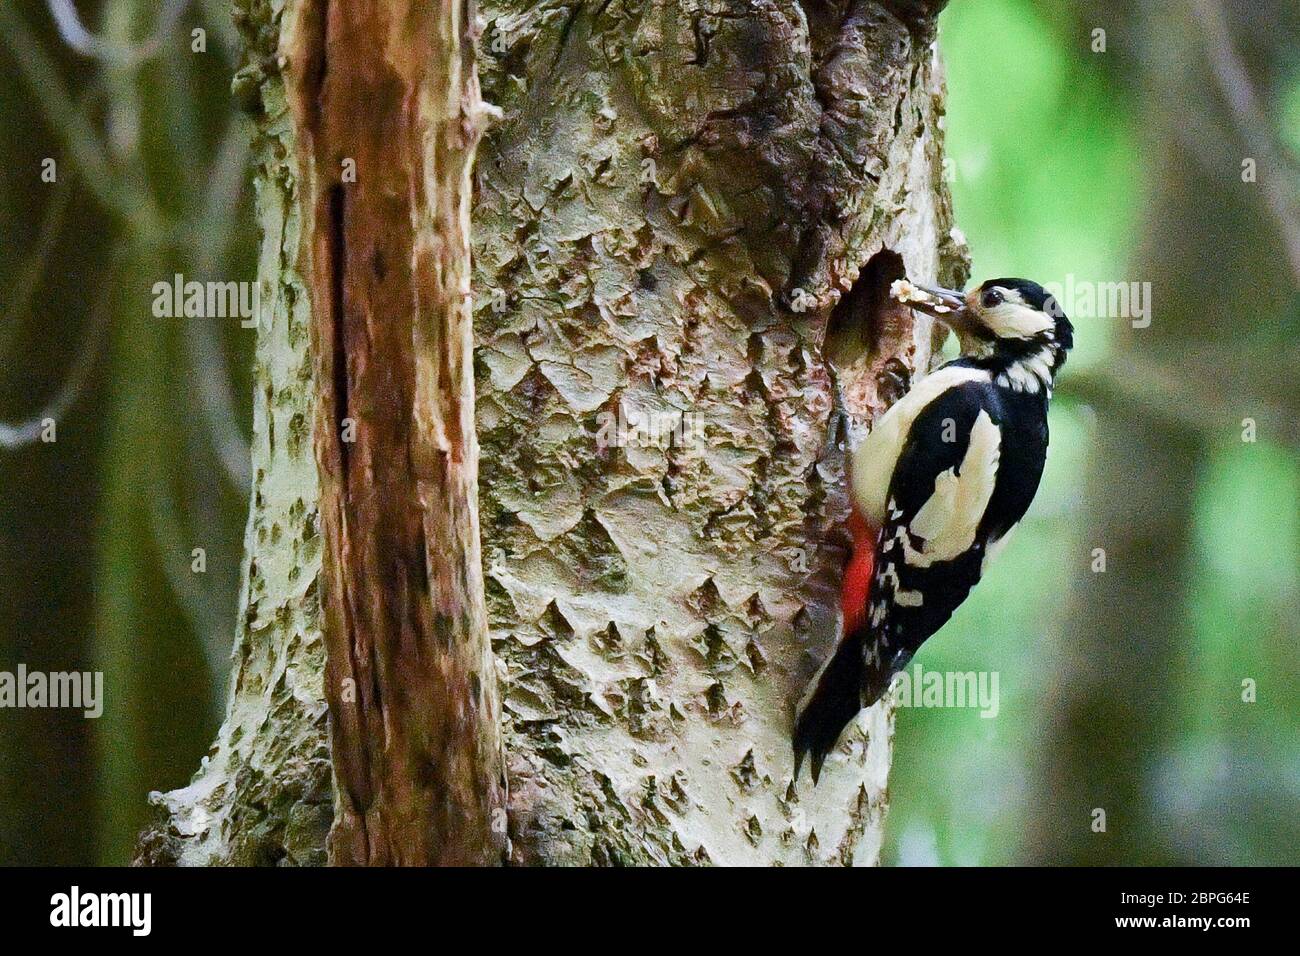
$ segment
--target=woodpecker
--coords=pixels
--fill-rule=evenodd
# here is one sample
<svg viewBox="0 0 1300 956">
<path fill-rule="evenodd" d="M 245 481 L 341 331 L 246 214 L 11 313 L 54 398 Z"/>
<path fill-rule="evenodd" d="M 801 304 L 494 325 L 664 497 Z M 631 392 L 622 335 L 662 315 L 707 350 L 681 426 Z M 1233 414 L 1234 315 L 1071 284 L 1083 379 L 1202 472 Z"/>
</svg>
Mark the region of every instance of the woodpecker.
<svg viewBox="0 0 1300 956">
<path fill-rule="evenodd" d="M 1053 298 L 1039 284 L 1022 278 L 991 279 L 968 293 L 894 282 L 891 297 L 942 321 L 957 334 L 961 355 L 917 382 L 877 423 L 849 457 L 852 549 L 841 587 L 843 625 L 839 644 L 812 682 L 798 711 L 793 737 L 796 779 L 805 756 L 810 754 L 814 785 L 826 758 L 845 727 L 860 710 L 875 704 L 924 641 L 934 634 L 963 602 L 1031 504 L 1043 473 L 1048 443 L 1047 411 L 1054 380 L 1073 344 L 1073 328 Z"/>
</svg>

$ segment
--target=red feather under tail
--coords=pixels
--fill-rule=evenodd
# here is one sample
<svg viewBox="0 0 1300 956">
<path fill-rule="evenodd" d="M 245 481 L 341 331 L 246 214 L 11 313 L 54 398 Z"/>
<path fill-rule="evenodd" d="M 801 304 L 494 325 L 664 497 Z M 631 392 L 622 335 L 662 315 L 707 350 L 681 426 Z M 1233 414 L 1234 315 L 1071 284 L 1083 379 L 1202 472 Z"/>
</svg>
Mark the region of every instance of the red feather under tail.
<svg viewBox="0 0 1300 956">
<path fill-rule="evenodd" d="M 796 779 L 804 756 L 810 754 L 814 784 L 818 779 L 822 764 L 846 725 L 862 707 L 861 694 L 864 678 L 863 642 L 866 636 L 867 608 L 872 586 L 878 530 L 854 510 L 850 513 L 849 526 L 853 539 L 853 551 L 843 573 L 841 593 L 843 628 L 837 648 L 823 667 L 805 705 L 797 716 L 793 737 Z"/>
<path fill-rule="evenodd" d="M 842 635 L 851 635 L 865 623 L 873 578 L 876 545 L 879 529 L 874 527 L 853 508 L 850 514 L 848 525 L 853 538 L 852 553 L 844 571 L 841 589 L 841 602 L 843 622 Z"/>
</svg>

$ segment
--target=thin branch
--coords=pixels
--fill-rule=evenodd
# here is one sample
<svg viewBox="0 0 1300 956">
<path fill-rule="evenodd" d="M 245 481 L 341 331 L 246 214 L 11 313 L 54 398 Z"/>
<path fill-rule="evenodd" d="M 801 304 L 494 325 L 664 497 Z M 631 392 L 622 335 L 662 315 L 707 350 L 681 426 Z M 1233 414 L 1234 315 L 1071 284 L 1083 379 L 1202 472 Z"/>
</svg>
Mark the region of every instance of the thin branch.
<svg viewBox="0 0 1300 956">
<path fill-rule="evenodd" d="M 184 526 L 173 496 L 162 479 L 155 480 L 148 496 L 150 528 L 165 578 L 194 634 L 200 638 L 211 672 L 214 676 L 220 673 L 224 656 L 219 635 L 224 635 L 222 616 L 211 594 L 184 564 L 192 561 L 193 539 Z"/>
<path fill-rule="evenodd" d="M 188 0 L 168 0 L 160 13 L 154 29 L 148 38 L 137 44 L 124 45 L 112 42 L 93 34 L 84 27 L 71 0 L 46 0 L 47 6 L 65 43 L 79 53 L 121 67 L 131 68 L 139 65 L 155 56 L 171 33 L 188 5 Z"/>
<path fill-rule="evenodd" d="M 1300 203 L 1288 185 L 1296 171 L 1286 160 L 1284 152 L 1277 148 L 1273 132 L 1245 65 L 1236 51 L 1221 4 L 1216 0 L 1197 0 L 1198 20 L 1202 28 L 1206 49 L 1218 87 L 1227 104 L 1240 138 L 1269 172 L 1261 181 L 1266 203 L 1282 234 L 1293 274 L 1300 283 Z"/>
<path fill-rule="evenodd" d="M 221 685 L 228 673 L 236 613 L 236 602 L 242 570 L 241 562 L 234 560 L 239 552 L 225 550 L 214 540 L 194 542 L 209 548 L 206 578 L 200 583 L 211 600 L 211 613 L 217 624 L 216 629 L 202 635 L 214 686 Z M 206 476 L 196 476 L 195 492 L 184 501 L 188 528 L 205 529 L 209 539 L 212 533 L 228 527 L 228 512 Z M 211 454 L 203 429 L 187 429 L 184 438 L 189 459 L 193 464 L 208 459 Z M 235 527 L 236 541 L 242 543 Z M 228 540 L 222 532 L 222 540 Z"/>
<path fill-rule="evenodd" d="M 190 360 L 195 370 L 202 418 L 215 453 L 231 483 L 240 490 L 247 490 L 251 479 L 250 444 L 238 425 L 238 417 L 229 384 L 229 372 L 221 346 L 209 324 L 200 320 L 188 323 L 185 338 Z"/>
<path fill-rule="evenodd" d="M 240 428 L 227 365 L 221 344 L 210 325 L 202 322 L 188 323 L 185 338 L 189 359 L 195 370 L 200 396 L 199 405 L 210 441 L 228 479 L 240 490 L 246 490 L 251 479 L 250 444 Z M 209 272 L 224 258 L 232 233 L 243 183 L 243 175 L 247 154 L 247 137 L 237 121 L 232 121 L 228 126 L 209 174 L 209 185 L 198 220 L 205 225 L 191 234 L 195 267 L 201 273 Z"/>
<path fill-rule="evenodd" d="M 1286 409 L 1267 399 L 1245 394 L 1224 383 L 1215 384 L 1213 376 L 1170 371 L 1158 363 L 1131 355 L 1116 355 L 1105 363 L 1063 377 L 1057 395 L 1089 403 L 1123 406 L 1167 427 L 1204 436 L 1234 434 L 1240 427 L 1244 410 L 1253 411 L 1256 418 L 1272 424 L 1279 441 L 1300 448 L 1300 426 Z"/>
<path fill-rule="evenodd" d="M 58 420 L 75 402 L 82 390 L 98 355 L 107 325 L 105 300 L 101 299 L 92 310 L 90 326 L 84 334 L 76 357 L 55 397 L 44 410 L 26 422 L 16 425 L 0 423 L 0 449 L 16 449 L 35 442 L 40 436 L 46 420 Z"/>
<path fill-rule="evenodd" d="M 248 135 L 239 120 L 231 120 L 227 126 L 216 156 L 208 172 L 208 186 L 198 218 L 203 226 L 194 230 L 192 238 L 196 264 L 201 271 L 212 269 L 223 258 L 232 237 L 242 191 L 248 154 Z"/>
<path fill-rule="evenodd" d="M 113 174 L 105 148 L 91 124 L 84 109 L 70 95 L 56 66 L 40 45 L 12 4 L 0 2 L 0 36 L 8 47 L 51 129 L 57 133 L 92 193 L 104 208 L 150 235 L 162 218 L 152 196 Z"/>
<path fill-rule="evenodd" d="M 18 329 L 29 314 L 35 293 L 45 272 L 50 254 L 62 230 L 71 196 L 70 177 L 65 177 L 57 182 L 51 196 L 45 206 L 35 244 L 23 265 L 0 311 L 0 355 L 4 355 L 10 347 Z"/>
</svg>

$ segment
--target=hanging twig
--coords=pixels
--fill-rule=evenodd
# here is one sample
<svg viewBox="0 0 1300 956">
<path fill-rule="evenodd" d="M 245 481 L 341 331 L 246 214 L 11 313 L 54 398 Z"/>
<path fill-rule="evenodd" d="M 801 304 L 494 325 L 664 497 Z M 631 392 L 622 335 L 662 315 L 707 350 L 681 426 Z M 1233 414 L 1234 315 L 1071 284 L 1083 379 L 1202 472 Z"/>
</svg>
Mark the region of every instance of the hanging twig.
<svg viewBox="0 0 1300 956">
<path fill-rule="evenodd" d="M 1277 147 L 1272 127 L 1261 105 L 1248 71 L 1236 51 L 1221 4 L 1216 0 L 1197 0 L 1197 19 L 1204 34 L 1206 51 L 1216 80 L 1241 139 L 1267 173 L 1260 180 L 1266 204 L 1281 231 L 1293 275 L 1300 283 L 1300 209 L 1295 192 L 1288 186 L 1298 173 Z"/>
<path fill-rule="evenodd" d="M 76 401 L 97 358 L 106 326 L 104 301 L 102 298 L 92 311 L 90 324 L 84 335 L 76 357 L 55 397 L 44 410 L 26 422 L 16 425 L 0 423 L 0 449 L 16 449 L 35 442 L 41 435 L 47 420 L 57 421 Z"/>
<path fill-rule="evenodd" d="M 148 495 L 150 527 L 164 575 L 181 611 L 202 644 L 211 672 L 214 676 L 220 673 L 225 655 L 220 649 L 223 645 L 218 636 L 225 634 L 222 617 L 210 592 L 192 570 L 194 539 L 187 531 L 170 490 L 162 478 L 157 476 Z"/>
<path fill-rule="evenodd" d="M 194 231 L 192 240 L 196 265 L 202 270 L 211 269 L 223 258 L 233 233 L 233 225 L 238 209 L 248 151 L 248 137 L 238 120 L 232 120 L 227 126 L 216 156 L 207 174 L 208 188 L 204 196 L 199 217 L 205 227 Z"/>
<path fill-rule="evenodd" d="M 162 217 L 153 196 L 131 181 L 115 175 L 109 163 L 104 146 L 89 120 L 84 105 L 79 105 L 69 93 L 57 68 L 11 4 L 0 2 L 0 37 L 4 40 L 41 109 L 50 128 L 58 134 L 88 187 L 102 206 L 125 221 L 132 223 L 144 235 L 157 234 Z"/>
<path fill-rule="evenodd" d="M 51 251 L 62 230 L 71 194 L 69 179 L 65 177 L 57 183 L 43 211 L 42 219 L 34 245 L 0 308 L 3 317 L 0 321 L 0 356 L 6 353 L 25 317 L 29 314 L 35 293 L 46 270 L 46 265 Z"/>
<path fill-rule="evenodd" d="M 250 446 L 239 425 L 227 364 L 220 342 L 210 326 L 201 321 L 188 324 L 185 337 L 189 359 L 195 370 L 200 396 L 199 406 L 209 439 L 227 477 L 237 489 L 246 490 L 251 479 Z M 200 273 L 210 272 L 224 256 L 232 233 L 242 187 L 248 141 L 236 120 L 228 125 L 216 159 L 209 173 L 209 185 L 199 218 L 206 228 L 195 231 L 192 238 L 195 266 Z"/>
<path fill-rule="evenodd" d="M 250 447 L 239 426 L 233 397 L 229 385 L 229 372 L 221 346 L 209 324 L 196 319 L 188 324 L 185 337 L 189 359 L 195 370 L 199 397 L 198 404 L 212 447 L 230 482 L 241 491 L 247 489 L 251 478 Z"/>
</svg>

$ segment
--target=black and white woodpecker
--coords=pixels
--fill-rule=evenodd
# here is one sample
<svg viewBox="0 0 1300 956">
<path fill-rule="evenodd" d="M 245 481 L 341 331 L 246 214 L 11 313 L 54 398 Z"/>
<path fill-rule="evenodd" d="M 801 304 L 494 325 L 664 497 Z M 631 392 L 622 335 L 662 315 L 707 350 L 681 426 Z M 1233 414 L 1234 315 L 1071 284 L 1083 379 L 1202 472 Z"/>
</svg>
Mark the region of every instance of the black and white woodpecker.
<svg viewBox="0 0 1300 956">
<path fill-rule="evenodd" d="M 962 354 L 917 382 L 877 423 L 850 455 L 853 549 L 842 584 L 843 626 L 839 645 L 811 683 L 797 715 L 793 738 L 796 778 L 804 756 L 810 754 L 814 783 L 842 731 L 861 709 L 875 704 L 924 641 L 934 634 L 963 602 L 1031 504 L 1044 469 L 1048 443 L 1047 410 L 1055 377 L 1073 344 L 1073 328 L 1055 301 L 1039 284 L 1022 278 L 991 279 L 968 293 L 912 286 L 906 279 L 893 284 L 892 297 L 941 320 L 957 334 Z"/>
</svg>

